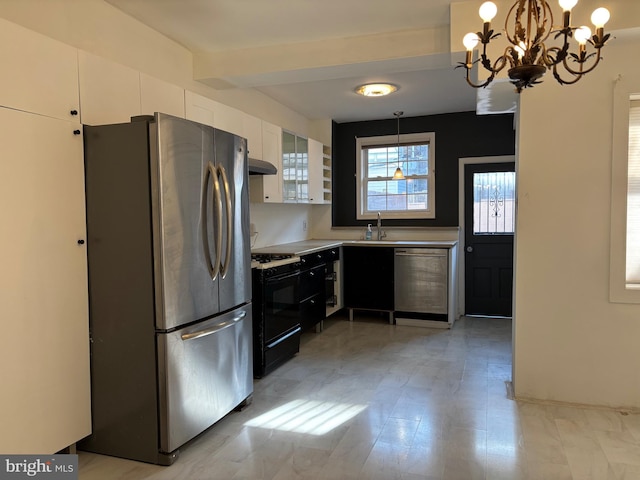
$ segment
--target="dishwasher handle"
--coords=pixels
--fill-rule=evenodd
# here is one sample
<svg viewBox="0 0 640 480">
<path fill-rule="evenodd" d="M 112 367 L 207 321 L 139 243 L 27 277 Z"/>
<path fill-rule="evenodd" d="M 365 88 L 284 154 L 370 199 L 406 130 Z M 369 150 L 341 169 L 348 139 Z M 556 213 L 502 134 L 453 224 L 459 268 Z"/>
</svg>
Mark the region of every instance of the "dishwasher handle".
<svg viewBox="0 0 640 480">
<path fill-rule="evenodd" d="M 395 249 L 395 256 L 408 256 L 431 257 L 447 257 L 447 253 L 439 251 L 435 252 L 431 252 L 427 251 L 423 252 L 416 252 L 414 251 L 410 252 L 406 250 L 401 250 Z M 429 250 L 428 248 L 423 250 Z"/>
</svg>

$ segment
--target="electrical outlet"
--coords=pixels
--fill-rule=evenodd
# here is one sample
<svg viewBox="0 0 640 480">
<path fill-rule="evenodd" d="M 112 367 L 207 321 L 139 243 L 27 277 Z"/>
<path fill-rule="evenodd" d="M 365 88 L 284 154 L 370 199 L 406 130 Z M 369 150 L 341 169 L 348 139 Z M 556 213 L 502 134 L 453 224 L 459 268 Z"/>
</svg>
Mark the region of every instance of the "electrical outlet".
<svg viewBox="0 0 640 480">
<path fill-rule="evenodd" d="M 302 224 L 303 232 L 306 232 L 307 230 L 307 221 L 305 220 L 303 220 Z"/>
</svg>

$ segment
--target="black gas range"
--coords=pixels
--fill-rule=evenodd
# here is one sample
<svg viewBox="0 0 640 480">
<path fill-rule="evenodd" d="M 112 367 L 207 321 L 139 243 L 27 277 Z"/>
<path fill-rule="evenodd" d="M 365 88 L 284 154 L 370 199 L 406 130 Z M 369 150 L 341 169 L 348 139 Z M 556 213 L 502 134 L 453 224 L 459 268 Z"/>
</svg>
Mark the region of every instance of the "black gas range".
<svg viewBox="0 0 640 480">
<path fill-rule="evenodd" d="M 300 258 L 292 255 L 252 255 L 252 260 L 258 262 L 253 268 L 253 289 L 254 377 L 261 378 L 274 370 L 299 352 L 301 328 L 300 321 Z"/>
</svg>

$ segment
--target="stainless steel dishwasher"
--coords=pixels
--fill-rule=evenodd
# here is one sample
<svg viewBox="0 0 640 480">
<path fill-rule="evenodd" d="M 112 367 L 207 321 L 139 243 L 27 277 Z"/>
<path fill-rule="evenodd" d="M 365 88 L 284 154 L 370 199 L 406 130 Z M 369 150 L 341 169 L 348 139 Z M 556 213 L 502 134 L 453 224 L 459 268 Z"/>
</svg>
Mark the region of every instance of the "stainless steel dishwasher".
<svg viewBox="0 0 640 480">
<path fill-rule="evenodd" d="M 395 248 L 394 275 L 394 296 L 396 313 L 439 314 L 447 315 L 448 291 L 448 250 L 433 248 Z"/>
</svg>

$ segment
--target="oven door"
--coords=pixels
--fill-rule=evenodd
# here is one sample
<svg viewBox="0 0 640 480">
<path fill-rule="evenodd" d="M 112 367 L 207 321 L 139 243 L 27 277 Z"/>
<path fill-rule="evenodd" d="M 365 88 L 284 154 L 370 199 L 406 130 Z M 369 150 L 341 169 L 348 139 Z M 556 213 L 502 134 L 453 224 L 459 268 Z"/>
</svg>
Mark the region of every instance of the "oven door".
<svg viewBox="0 0 640 480">
<path fill-rule="evenodd" d="M 295 271 L 288 274 L 265 278 L 263 285 L 263 314 L 259 342 L 253 345 L 260 350 L 254 353 L 254 374 L 258 379 L 266 375 L 291 358 L 299 351 L 301 329 L 300 324 L 300 271 Z"/>
<path fill-rule="evenodd" d="M 300 325 L 300 271 L 296 271 L 285 274 L 266 278 L 264 282 L 264 294 L 263 298 L 264 318 L 264 341 L 267 346 L 276 339 L 296 327 Z"/>
</svg>

